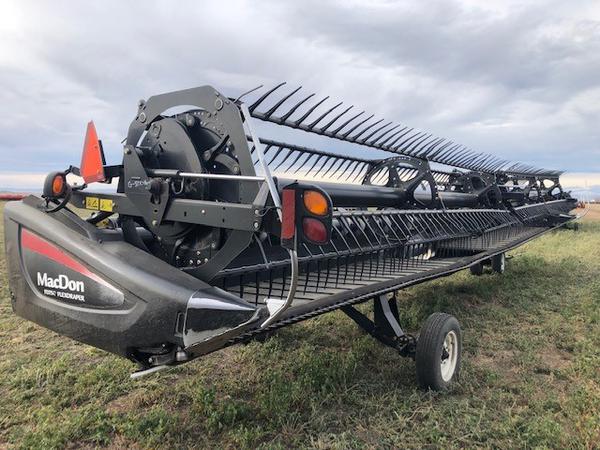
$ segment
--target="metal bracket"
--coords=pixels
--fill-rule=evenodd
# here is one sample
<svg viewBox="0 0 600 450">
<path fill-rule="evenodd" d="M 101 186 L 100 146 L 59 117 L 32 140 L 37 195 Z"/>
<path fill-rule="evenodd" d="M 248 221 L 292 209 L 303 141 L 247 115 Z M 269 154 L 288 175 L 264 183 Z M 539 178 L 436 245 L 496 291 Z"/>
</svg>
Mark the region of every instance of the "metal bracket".
<svg viewBox="0 0 600 450">
<path fill-rule="evenodd" d="M 280 221 L 282 220 L 281 200 L 279 196 L 279 192 L 273 178 L 264 155 L 262 144 L 251 123 L 252 119 L 250 111 L 245 103 L 240 103 L 240 110 L 242 114 L 250 135 L 251 141 L 254 146 L 261 168 L 263 169 L 265 180 L 267 184 Z M 261 324 L 261 328 L 266 327 L 273 323 L 292 305 L 298 284 L 298 270 L 299 272 L 297 251 L 294 249 L 288 250 L 290 256 L 291 276 L 290 287 L 285 302 L 271 312 L 268 318 Z"/>
<path fill-rule="evenodd" d="M 374 322 L 351 305 L 342 306 L 341 310 L 370 335 L 383 344 L 397 350 L 401 356 L 405 356 L 414 357 L 416 346 L 416 339 L 402 330 L 398 320 L 398 312 L 395 299 L 388 299 L 386 295 L 380 295 L 374 298 Z"/>
<path fill-rule="evenodd" d="M 389 300 L 386 295 L 381 295 L 374 299 L 374 307 L 375 325 L 379 331 L 389 335 L 392 334 L 397 337 L 405 336 L 405 334 L 399 323 L 399 317 L 396 302 L 395 300 Z"/>
</svg>

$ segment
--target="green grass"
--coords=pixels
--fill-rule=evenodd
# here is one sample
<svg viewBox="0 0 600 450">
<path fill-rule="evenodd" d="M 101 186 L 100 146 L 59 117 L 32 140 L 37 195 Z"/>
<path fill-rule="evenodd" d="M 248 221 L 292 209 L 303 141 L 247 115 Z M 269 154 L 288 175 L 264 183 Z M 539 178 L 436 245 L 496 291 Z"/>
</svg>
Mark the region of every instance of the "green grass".
<svg viewBox="0 0 600 450">
<path fill-rule="evenodd" d="M 128 377 L 134 366 L 129 362 L 47 331 L 12 314 L 6 281 L 4 259 L 0 257 L 0 447 L 35 448 L 89 447 L 144 448 L 277 448 L 300 447 L 325 448 L 598 448 L 600 437 L 600 223 L 587 222 L 579 232 L 564 230 L 553 232 L 513 252 L 505 275 L 474 277 L 464 272 L 400 292 L 403 325 L 414 332 L 432 311 L 441 310 L 457 315 L 464 329 L 464 353 L 462 377 L 450 392 L 439 394 L 417 390 L 413 361 L 401 358 L 363 333 L 339 311 L 284 329 L 264 343 L 255 342 L 220 351 L 189 364 L 133 382 Z"/>
</svg>

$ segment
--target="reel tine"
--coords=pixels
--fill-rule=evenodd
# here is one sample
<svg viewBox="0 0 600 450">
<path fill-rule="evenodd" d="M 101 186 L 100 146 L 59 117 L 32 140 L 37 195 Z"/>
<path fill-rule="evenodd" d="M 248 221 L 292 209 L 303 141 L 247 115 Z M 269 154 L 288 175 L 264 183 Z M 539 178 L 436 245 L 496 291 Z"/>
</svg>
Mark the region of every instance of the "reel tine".
<svg viewBox="0 0 600 450">
<path fill-rule="evenodd" d="M 361 131 L 349 139 L 353 142 L 359 142 L 358 139 L 359 137 L 374 126 L 375 126 L 383 121 L 385 119 L 381 119 L 372 123 L 366 127 Z"/>
<path fill-rule="evenodd" d="M 332 157 L 328 156 L 320 167 L 315 174 L 314 177 L 317 177 L 321 172 L 322 171 L 329 166 L 328 170 L 337 162 L 337 158 Z M 321 175 L 322 179 L 325 175 Z M 331 161 L 331 164 L 328 163 Z"/>
<path fill-rule="evenodd" d="M 437 148 L 432 154 L 428 155 L 429 158 L 436 161 L 441 162 L 439 159 L 438 155 L 439 155 L 443 154 L 448 147 L 453 147 L 451 146 L 455 145 L 453 141 L 446 141 L 448 142 L 442 144 L 441 147 Z"/>
<path fill-rule="evenodd" d="M 301 86 L 300 86 L 294 90 L 287 95 L 283 97 L 271 108 L 266 112 L 264 117 L 267 119 L 271 117 L 276 110 L 288 99 L 296 93 L 303 87 Z"/>
<path fill-rule="evenodd" d="M 323 155 L 319 155 L 316 159 L 312 166 L 310 168 L 306 173 L 307 173 L 307 176 L 312 171 L 320 160 L 324 157 Z M 316 176 L 315 174 L 314 176 Z M 325 161 L 326 163 L 326 160 Z"/>
<path fill-rule="evenodd" d="M 343 102 L 339 102 L 320 116 L 314 121 L 306 127 L 310 130 L 312 130 L 317 124 L 319 122 L 329 114 L 343 104 Z"/>
<path fill-rule="evenodd" d="M 413 130 L 413 128 L 410 128 L 404 127 L 403 132 L 395 139 L 386 146 L 386 149 L 393 152 L 397 152 L 397 148 L 395 147 L 394 147 L 397 142 Z"/>
<path fill-rule="evenodd" d="M 329 96 L 326 96 L 311 107 L 297 120 L 290 125 L 294 128 L 298 128 L 307 117 L 319 106 L 324 102 L 329 99 Z"/>
<path fill-rule="evenodd" d="M 382 130 L 386 128 L 393 123 L 391 122 L 389 122 L 384 125 L 378 128 L 360 141 L 363 143 L 366 143 L 371 146 L 373 141 L 369 141 L 370 138 L 378 133 Z"/>
<path fill-rule="evenodd" d="M 427 136 L 425 132 L 419 132 L 413 135 L 408 140 L 407 139 L 403 145 L 403 152 L 408 155 L 412 156 L 411 146 L 416 142 L 418 142 L 423 136 Z"/>
<path fill-rule="evenodd" d="M 431 152 L 435 150 L 437 146 L 441 145 L 445 140 L 445 138 L 438 138 L 432 142 L 423 153 L 420 154 L 420 157 L 424 158 L 428 158 L 429 157 Z"/>
<path fill-rule="evenodd" d="M 252 113 L 254 112 L 259 105 L 274 92 L 281 87 L 286 84 L 286 82 L 282 82 L 271 89 L 262 95 L 258 100 L 248 107 L 248 110 Z"/>
<path fill-rule="evenodd" d="M 318 155 L 307 153 L 306 153 L 308 156 L 308 158 L 301 163 L 298 167 L 293 173 L 296 174 L 305 166 L 307 165 L 309 161 L 314 157 L 312 156 L 316 156 Z"/>
<path fill-rule="evenodd" d="M 286 121 L 299 107 L 311 98 L 315 96 L 317 94 L 313 93 L 312 93 L 303 99 L 298 102 L 283 115 L 282 115 L 280 119 L 280 123 L 282 123 Z"/>
<path fill-rule="evenodd" d="M 377 137 L 372 139 L 373 145 L 381 146 L 381 139 L 402 125 L 398 124 L 397 124 L 385 131 Z"/>
<path fill-rule="evenodd" d="M 409 150 L 408 148 L 409 153 L 411 156 L 415 156 L 418 152 L 420 149 L 419 145 L 420 146 L 425 142 L 433 136 L 431 134 L 427 134 L 421 138 L 417 141 L 410 145 Z"/>
<path fill-rule="evenodd" d="M 297 152 L 298 151 L 291 149 L 287 149 L 289 150 L 285 157 L 283 158 L 273 170 L 274 172 L 278 170 L 293 154 Z"/>
<path fill-rule="evenodd" d="M 355 162 L 357 163 L 352 165 L 352 169 L 350 173 L 347 178 L 347 180 L 353 180 L 352 176 L 353 176 L 356 171 L 361 165 L 361 163 L 359 162 Z M 360 169 L 359 172 L 360 174 Z"/>
<path fill-rule="evenodd" d="M 242 98 L 249 94 L 258 90 L 264 87 L 265 86 L 261 84 L 261 85 L 244 92 L 241 94 L 234 100 L 232 101 L 235 103 L 239 102 Z"/>
<path fill-rule="evenodd" d="M 364 119 L 356 124 L 352 127 L 346 132 L 342 135 L 344 139 L 345 138 L 348 137 L 350 133 L 351 133 L 363 124 L 368 121 L 375 116 L 373 115 L 372 115 Z"/>
<path fill-rule="evenodd" d="M 333 134 L 337 134 L 345 127 L 351 122 L 357 118 L 364 114 L 365 111 L 361 111 L 361 112 L 355 115 L 342 124 L 342 125 L 332 132 Z"/>
<path fill-rule="evenodd" d="M 460 155 L 456 155 L 452 160 L 452 164 L 459 164 L 463 161 L 469 161 L 473 159 L 474 153 L 473 151 L 469 149 L 465 149 Z"/>
<path fill-rule="evenodd" d="M 406 132 L 402 137 L 405 138 L 408 134 L 408 137 L 402 141 L 397 144 L 394 148 L 394 151 L 399 152 L 406 143 L 410 141 L 416 136 L 420 133 L 418 132 L 411 134 L 414 130 L 412 127 L 407 134 Z"/>
<path fill-rule="evenodd" d="M 320 128 L 320 132 L 324 132 L 340 118 L 348 112 L 353 108 L 353 105 L 351 105 L 338 115 L 336 116 L 328 123 L 323 127 Z"/>
<path fill-rule="evenodd" d="M 269 165 L 273 163 L 273 162 L 279 155 L 283 150 L 284 148 L 283 146 L 279 146 L 278 150 L 276 151 L 274 155 L 270 160 L 268 163 Z"/>
<path fill-rule="evenodd" d="M 420 142 L 416 145 L 415 157 L 422 158 L 423 158 L 423 153 L 426 153 L 432 144 L 439 140 L 440 139 L 430 134 L 426 139 Z"/>
<path fill-rule="evenodd" d="M 396 136 L 407 128 L 406 126 L 402 128 L 389 136 L 382 142 L 378 145 L 385 146 L 386 146 L 386 144 Z"/>
<path fill-rule="evenodd" d="M 455 148 L 448 149 L 441 162 L 448 165 L 453 165 L 453 161 L 460 158 L 466 154 L 468 150 L 463 145 L 457 144 Z"/>
<path fill-rule="evenodd" d="M 460 144 L 454 144 L 451 142 L 448 144 L 453 144 L 443 150 L 439 155 L 440 156 L 436 156 L 436 160 L 441 163 L 450 165 L 449 162 L 449 158 L 453 155 L 458 151 L 463 151 L 461 150 L 465 147 Z"/>
<path fill-rule="evenodd" d="M 325 178 L 337 163 L 339 162 L 338 169 L 343 163 L 344 159 L 342 158 L 337 158 L 331 165 L 327 171 L 323 174 L 323 178 Z M 332 173 L 335 173 L 335 169 L 334 172 Z"/>
</svg>

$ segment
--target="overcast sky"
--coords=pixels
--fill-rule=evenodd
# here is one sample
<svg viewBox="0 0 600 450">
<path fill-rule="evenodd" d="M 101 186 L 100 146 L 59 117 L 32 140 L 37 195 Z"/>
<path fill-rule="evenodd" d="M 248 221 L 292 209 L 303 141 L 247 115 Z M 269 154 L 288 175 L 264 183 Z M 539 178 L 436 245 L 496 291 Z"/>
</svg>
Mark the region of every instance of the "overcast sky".
<svg viewBox="0 0 600 450">
<path fill-rule="evenodd" d="M 94 119 L 110 163 L 120 162 L 121 141 L 136 110 L 137 100 L 155 94 L 209 83 L 228 95 L 262 84 L 273 84 L 285 80 L 354 104 L 368 111 L 457 141 L 477 150 L 544 167 L 568 170 L 582 183 L 600 184 L 600 1 L 468 1 L 361 2 L 349 1 L 177 2 L 70 1 L 35 2 L 3 0 L 0 29 L 0 188 L 35 184 L 39 174 L 79 163 L 86 121 Z"/>
</svg>

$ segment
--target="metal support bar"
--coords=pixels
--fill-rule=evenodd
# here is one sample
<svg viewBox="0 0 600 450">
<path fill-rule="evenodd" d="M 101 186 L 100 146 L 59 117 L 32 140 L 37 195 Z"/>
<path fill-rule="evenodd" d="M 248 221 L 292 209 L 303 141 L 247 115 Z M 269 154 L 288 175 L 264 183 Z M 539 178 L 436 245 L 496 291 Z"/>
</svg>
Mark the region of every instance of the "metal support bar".
<svg viewBox="0 0 600 450">
<path fill-rule="evenodd" d="M 261 209 L 263 206 L 259 204 L 243 204 L 179 198 L 171 199 L 163 218 L 165 220 L 183 222 L 236 230 L 255 231 L 260 227 L 262 218 L 255 213 L 257 208 Z M 87 204 L 100 205 L 99 200 L 110 200 L 112 212 L 126 215 L 137 216 L 141 215 L 138 209 L 125 194 L 118 193 L 114 194 L 87 192 L 75 192 L 72 197 L 71 202 L 77 207 L 93 211 L 99 209 L 90 209 Z M 89 198 L 94 199 L 91 203 L 85 200 Z"/>
<path fill-rule="evenodd" d="M 388 300 L 386 293 L 374 297 L 374 322 L 350 305 L 342 306 L 341 310 L 370 335 L 383 344 L 397 350 L 401 356 L 414 358 L 416 347 L 416 340 L 412 335 L 404 333 L 398 321 L 398 312 L 395 299 Z"/>
<path fill-rule="evenodd" d="M 380 295 L 374 299 L 374 306 L 375 324 L 378 330 L 388 334 L 393 333 L 397 338 L 405 335 L 398 321 L 399 320 L 397 308 L 395 300 L 388 300 L 387 295 Z M 392 301 L 394 311 L 392 311 L 390 304 Z"/>
<path fill-rule="evenodd" d="M 162 177 L 179 178 L 208 179 L 222 180 L 239 181 L 265 181 L 265 177 L 259 176 L 234 175 L 224 174 L 201 173 L 191 172 L 186 172 L 177 170 L 165 169 L 148 169 L 147 171 L 150 176 Z"/>
<path fill-rule="evenodd" d="M 276 184 L 275 183 L 269 169 L 268 164 L 265 158 L 263 148 L 259 138 L 251 124 L 252 117 L 247 106 L 243 103 L 240 104 L 240 109 L 243 115 L 250 134 L 251 140 L 257 154 L 261 166 L 265 175 L 265 180 L 269 186 L 269 190 L 280 219 L 282 218 L 281 207 L 281 202 Z"/>
<path fill-rule="evenodd" d="M 350 305 L 345 305 L 340 308 L 344 313 L 354 321 L 357 325 L 374 338 L 383 344 L 396 349 L 396 343 L 394 339 L 379 332 L 377 325 L 366 316 L 352 306 Z"/>
<path fill-rule="evenodd" d="M 264 173 L 265 180 L 267 184 L 280 221 L 282 220 L 281 200 L 279 194 L 279 192 L 271 174 L 269 167 L 264 155 L 262 144 L 251 123 L 252 117 L 250 112 L 246 104 L 240 103 L 240 109 L 246 124 L 260 164 Z M 290 287 L 285 301 L 272 312 L 270 310 L 270 315 L 261 325 L 262 328 L 266 327 L 273 323 L 292 305 L 298 284 L 298 260 L 297 251 L 295 250 L 288 250 L 290 258 L 291 276 Z"/>
</svg>

